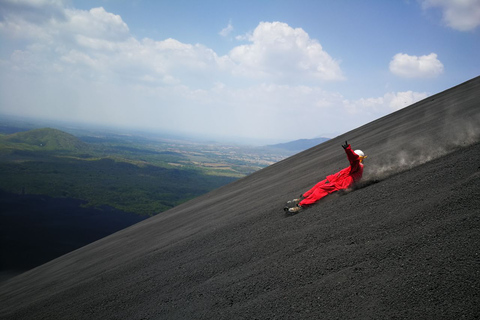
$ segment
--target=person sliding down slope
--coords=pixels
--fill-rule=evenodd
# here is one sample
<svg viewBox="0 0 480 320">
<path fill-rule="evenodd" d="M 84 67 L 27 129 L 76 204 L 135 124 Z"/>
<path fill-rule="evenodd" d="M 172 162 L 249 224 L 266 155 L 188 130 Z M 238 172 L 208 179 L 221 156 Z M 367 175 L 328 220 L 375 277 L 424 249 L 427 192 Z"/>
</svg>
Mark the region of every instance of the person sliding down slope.
<svg viewBox="0 0 480 320">
<path fill-rule="evenodd" d="M 305 193 L 301 195 L 299 199 L 295 199 L 287 202 L 287 204 L 295 203 L 297 205 L 289 208 L 287 205 L 284 209 L 286 212 L 295 213 L 299 212 L 304 207 L 311 205 L 331 193 L 351 187 L 355 183 L 361 180 L 363 173 L 363 160 L 368 157 L 360 150 L 353 151 L 346 140 L 344 145 L 342 145 L 345 151 L 350 164 L 350 166 L 332 175 L 327 176 L 326 179 L 321 181 Z"/>
</svg>

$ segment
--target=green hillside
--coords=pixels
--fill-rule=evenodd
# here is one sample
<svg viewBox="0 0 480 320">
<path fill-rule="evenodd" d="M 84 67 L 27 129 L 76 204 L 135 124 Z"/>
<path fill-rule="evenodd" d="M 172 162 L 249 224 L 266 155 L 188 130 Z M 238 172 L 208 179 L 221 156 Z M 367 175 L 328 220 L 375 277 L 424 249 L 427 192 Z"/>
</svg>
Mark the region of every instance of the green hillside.
<svg viewBox="0 0 480 320">
<path fill-rule="evenodd" d="M 237 177 L 213 175 L 204 169 L 195 167 L 186 162 L 187 158 L 179 153 L 155 151 L 145 145 L 122 141 L 106 141 L 102 143 L 86 143 L 72 135 L 56 129 L 44 128 L 0 136 L 0 190 L 16 194 L 46 195 L 53 197 L 78 199 L 87 201 L 88 205 L 100 207 L 106 205 L 128 212 L 144 215 L 152 215 L 166 210 L 200 195 L 236 180 Z M 180 161 L 183 165 L 174 165 Z"/>
<path fill-rule="evenodd" d="M 44 128 L 40 129 L 36 129 L 24 132 L 20 132 L 5 136 L 0 140 L 7 144 L 23 144 L 27 149 L 34 150 L 62 151 L 79 152 L 85 152 L 90 149 L 88 145 L 76 137 L 60 130 L 49 128 Z"/>
</svg>

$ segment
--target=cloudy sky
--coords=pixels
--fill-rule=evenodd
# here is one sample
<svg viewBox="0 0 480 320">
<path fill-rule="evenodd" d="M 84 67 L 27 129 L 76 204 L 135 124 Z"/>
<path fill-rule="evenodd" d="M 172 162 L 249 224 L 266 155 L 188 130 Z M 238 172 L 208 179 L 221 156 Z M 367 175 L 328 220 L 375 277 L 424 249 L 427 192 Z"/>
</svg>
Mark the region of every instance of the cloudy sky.
<svg viewBox="0 0 480 320">
<path fill-rule="evenodd" d="M 480 75 L 480 0 L 402 0 L 392 1 L 370 0 L 361 1 L 343 0 L 241 0 L 174 0 L 0 0 L 0 115 L 17 115 L 152 130 L 171 131 L 245 142 L 283 142 L 302 138 L 333 137 Z"/>
</svg>

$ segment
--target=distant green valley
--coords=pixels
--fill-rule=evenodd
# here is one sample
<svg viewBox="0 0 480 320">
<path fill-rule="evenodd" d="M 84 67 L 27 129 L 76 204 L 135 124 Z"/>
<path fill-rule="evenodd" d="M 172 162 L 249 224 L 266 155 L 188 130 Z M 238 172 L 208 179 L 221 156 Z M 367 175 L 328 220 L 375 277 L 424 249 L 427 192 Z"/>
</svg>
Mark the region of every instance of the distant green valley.
<svg viewBox="0 0 480 320">
<path fill-rule="evenodd" d="M 154 215 L 233 181 L 281 159 L 279 155 L 261 155 L 255 150 L 240 150 L 234 147 L 203 145 L 181 141 L 153 140 L 142 137 L 92 134 L 78 137 L 60 130 L 49 128 L 41 128 L 10 134 L 0 134 L 0 189 L 16 194 L 35 194 L 86 200 L 88 206 L 98 207 L 107 205 L 117 209 L 142 215 Z"/>
</svg>

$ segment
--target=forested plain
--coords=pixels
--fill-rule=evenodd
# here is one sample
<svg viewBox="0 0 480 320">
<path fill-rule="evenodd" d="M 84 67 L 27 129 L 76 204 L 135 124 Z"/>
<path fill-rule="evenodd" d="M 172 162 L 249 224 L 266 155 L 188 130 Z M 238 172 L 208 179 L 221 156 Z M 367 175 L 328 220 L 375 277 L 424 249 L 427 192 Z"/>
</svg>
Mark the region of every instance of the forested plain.
<svg viewBox="0 0 480 320">
<path fill-rule="evenodd" d="M 60 130 L 48 128 L 44 128 L 11 134 L 1 134 L 0 139 L 0 189 L 15 194 L 32 194 L 84 200 L 87 206 L 109 206 L 127 212 L 143 215 L 154 215 L 235 180 L 239 177 L 220 171 L 216 174 L 193 165 L 188 157 L 179 153 L 153 148 L 151 144 L 147 145 L 141 141 L 124 140 L 117 138 L 101 138 L 85 137 L 81 139 Z"/>
</svg>

